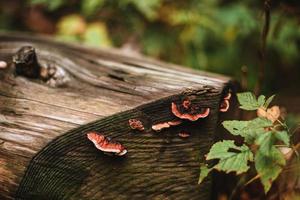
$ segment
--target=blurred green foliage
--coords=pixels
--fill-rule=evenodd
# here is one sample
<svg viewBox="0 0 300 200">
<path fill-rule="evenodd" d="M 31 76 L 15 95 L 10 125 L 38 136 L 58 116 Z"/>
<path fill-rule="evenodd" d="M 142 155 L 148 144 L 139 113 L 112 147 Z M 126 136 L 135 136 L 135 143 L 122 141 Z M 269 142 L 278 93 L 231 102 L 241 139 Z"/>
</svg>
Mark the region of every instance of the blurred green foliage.
<svg viewBox="0 0 300 200">
<path fill-rule="evenodd" d="M 54 34 L 59 38 L 64 40 L 81 42 L 92 45 L 121 47 L 125 44 L 129 44 L 145 54 L 167 61 L 189 66 L 198 69 L 210 71 L 234 76 L 240 79 L 242 66 L 248 66 L 248 89 L 252 89 L 257 79 L 257 71 L 259 64 L 260 36 L 263 23 L 263 0 L 246 0 L 242 1 L 232 0 L 188 0 L 184 1 L 158 0 L 74 0 L 67 1 L 63 0 L 28 0 L 22 9 L 27 9 L 31 7 L 36 7 L 44 12 L 54 20 L 56 30 Z M 282 1 L 274 0 L 272 6 L 272 19 L 267 44 L 268 57 L 266 71 L 266 90 L 273 90 L 283 83 L 277 80 L 278 76 L 293 72 L 299 72 L 298 64 L 300 63 L 299 53 L 300 33 L 299 18 L 287 9 L 300 4 L 295 0 Z M 4 24 L 0 17 L 0 25 Z M 4 29 L 8 29 L 8 23 Z"/>
</svg>

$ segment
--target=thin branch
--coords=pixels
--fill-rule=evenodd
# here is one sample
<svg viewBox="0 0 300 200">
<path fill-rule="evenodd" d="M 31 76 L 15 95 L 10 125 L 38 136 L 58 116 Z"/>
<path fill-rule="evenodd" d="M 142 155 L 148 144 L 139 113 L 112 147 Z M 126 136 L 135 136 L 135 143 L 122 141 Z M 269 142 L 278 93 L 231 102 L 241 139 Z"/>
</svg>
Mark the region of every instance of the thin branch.
<svg viewBox="0 0 300 200">
<path fill-rule="evenodd" d="M 267 38 L 269 31 L 271 15 L 270 13 L 271 9 L 271 0 L 265 0 L 264 5 L 264 24 L 261 36 L 261 47 L 259 55 L 260 55 L 260 62 L 258 70 L 258 80 L 254 90 L 255 94 L 258 95 L 261 91 L 265 75 L 266 55 L 266 44 Z"/>
</svg>

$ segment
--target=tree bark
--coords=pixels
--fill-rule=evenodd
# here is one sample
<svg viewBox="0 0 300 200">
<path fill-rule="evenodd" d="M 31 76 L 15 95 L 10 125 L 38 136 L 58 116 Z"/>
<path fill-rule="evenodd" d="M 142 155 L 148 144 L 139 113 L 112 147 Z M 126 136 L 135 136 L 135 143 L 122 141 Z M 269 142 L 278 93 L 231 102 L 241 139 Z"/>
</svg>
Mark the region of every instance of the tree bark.
<svg viewBox="0 0 300 200">
<path fill-rule="evenodd" d="M 161 62 L 144 57 L 133 57 L 123 54 L 117 50 L 103 50 L 56 42 L 42 37 L 13 34 L 0 34 L 0 60 L 8 61 L 9 67 L 0 72 L 0 199 L 138 199 L 142 198 L 157 199 L 208 199 L 210 195 L 210 179 L 198 186 L 199 164 L 215 137 L 215 129 L 219 115 L 219 106 L 222 98 L 230 86 L 230 79 L 222 76 L 200 72 Z M 52 66 L 66 78 L 64 84 L 57 83 L 58 79 L 53 78 L 46 81 L 39 78 L 33 79 L 15 74 L 15 66 L 12 62 L 12 58 L 21 47 L 30 45 L 36 49 L 38 62 L 42 66 Z M 179 106 L 186 99 L 191 99 L 192 104 L 202 108 L 210 108 L 209 117 L 192 122 L 184 119 L 182 124 L 158 132 L 152 131 L 152 125 L 177 120 L 171 109 L 172 102 Z M 96 149 L 86 136 L 87 131 L 97 131 L 123 144 L 129 152 L 123 157 L 109 156 Z M 144 124 L 145 130 L 141 132 L 130 128 L 128 123 L 129 119 L 138 119 Z M 187 138 L 182 138 L 177 135 L 181 131 L 188 131 L 191 135 Z"/>
</svg>

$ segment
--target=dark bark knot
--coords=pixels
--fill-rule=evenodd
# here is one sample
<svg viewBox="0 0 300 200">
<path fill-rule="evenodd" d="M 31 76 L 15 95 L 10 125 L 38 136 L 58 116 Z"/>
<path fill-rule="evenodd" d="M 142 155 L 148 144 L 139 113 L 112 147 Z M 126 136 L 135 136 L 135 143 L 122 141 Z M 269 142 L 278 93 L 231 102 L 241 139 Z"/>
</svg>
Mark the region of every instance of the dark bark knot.
<svg viewBox="0 0 300 200">
<path fill-rule="evenodd" d="M 12 59 L 15 66 L 15 71 L 16 75 L 23 76 L 32 79 L 40 79 L 45 82 L 46 82 L 46 84 L 52 87 L 57 87 L 65 85 L 69 80 L 69 78 L 67 74 L 64 69 L 56 66 L 52 63 L 41 64 L 38 59 L 35 48 L 31 46 L 22 46 L 16 53 L 13 57 Z"/>
</svg>

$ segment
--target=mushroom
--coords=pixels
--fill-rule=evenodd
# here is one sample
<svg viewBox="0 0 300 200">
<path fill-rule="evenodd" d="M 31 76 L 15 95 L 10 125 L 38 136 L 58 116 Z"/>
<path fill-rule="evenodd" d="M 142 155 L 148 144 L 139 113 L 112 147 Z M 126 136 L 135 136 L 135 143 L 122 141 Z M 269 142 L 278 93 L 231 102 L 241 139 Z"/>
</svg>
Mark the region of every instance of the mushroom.
<svg viewBox="0 0 300 200">
<path fill-rule="evenodd" d="M 1 61 L 0 59 L 0 69 L 5 69 L 7 67 L 7 63 L 5 61 Z"/>
<path fill-rule="evenodd" d="M 141 131 L 145 130 L 144 129 L 143 123 L 139 120 L 137 119 L 129 119 L 128 124 L 129 122 L 129 127 L 130 125 L 131 129 L 136 130 L 134 129 Z"/>
<path fill-rule="evenodd" d="M 223 99 L 223 100 L 220 105 L 219 111 L 222 112 L 227 112 L 230 106 L 230 105 L 229 101 L 231 97 L 231 93 L 229 92 Z"/>
<path fill-rule="evenodd" d="M 155 131 L 160 131 L 165 128 L 169 128 L 171 126 L 167 123 L 169 122 L 164 122 L 162 123 L 157 124 L 153 125 L 152 124 L 152 129 Z"/>
<path fill-rule="evenodd" d="M 172 121 L 166 122 L 171 126 L 175 126 L 180 124 L 183 122 L 180 120 L 174 120 L 176 121 Z"/>
<path fill-rule="evenodd" d="M 117 142 L 115 142 L 109 139 L 102 134 L 99 133 L 94 131 L 92 131 L 87 133 L 87 138 L 92 142 L 93 142 L 96 148 L 104 152 L 111 153 L 116 154 L 114 155 L 122 156 L 126 154 L 127 152 L 127 151 L 124 146 Z"/>
<path fill-rule="evenodd" d="M 231 95 L 230 91 L 223 99 L 228 100 L 230 100 L 231 96 Z"/>
<path fill-rule="evenodd" d="M 230 104 L 229 105 L 229 100 L 225 99 L 221 102 L 219 111 L 222 112 L 227 112 L 229 108 Z"/>
<path fill-rule="evenodd" d="M 174 120 L 176 121 L 172 121 L 160 123 L 153 125 L 152 128 L 153 130 L 158 132 L 165 128 L 169 128 L 171 126 L 175 126 L 180 124 L 183 122 L 180 120 Z"/>
<path fill-rule="evenodd" d="M 190 133 L 183 131 L 182 131 L 178 133 L 179 137 L 184 138 L 188 138 L 190 135 Z"/>
<path fill-rule="evenodd" d="M 177 105 L 173 102 L 172 101 L 171 107 L 172 113 L 177 117 L 181 119 L 187 119 L 191 121 L 195 121 L 199 119 L 200 118 L 204 118 L 208 116 L 210 111 L 210 108 L 205 108 L 203 112 L 197 114 L 183 113 L 182 113 L 178 110 Z"/>
</svg>

